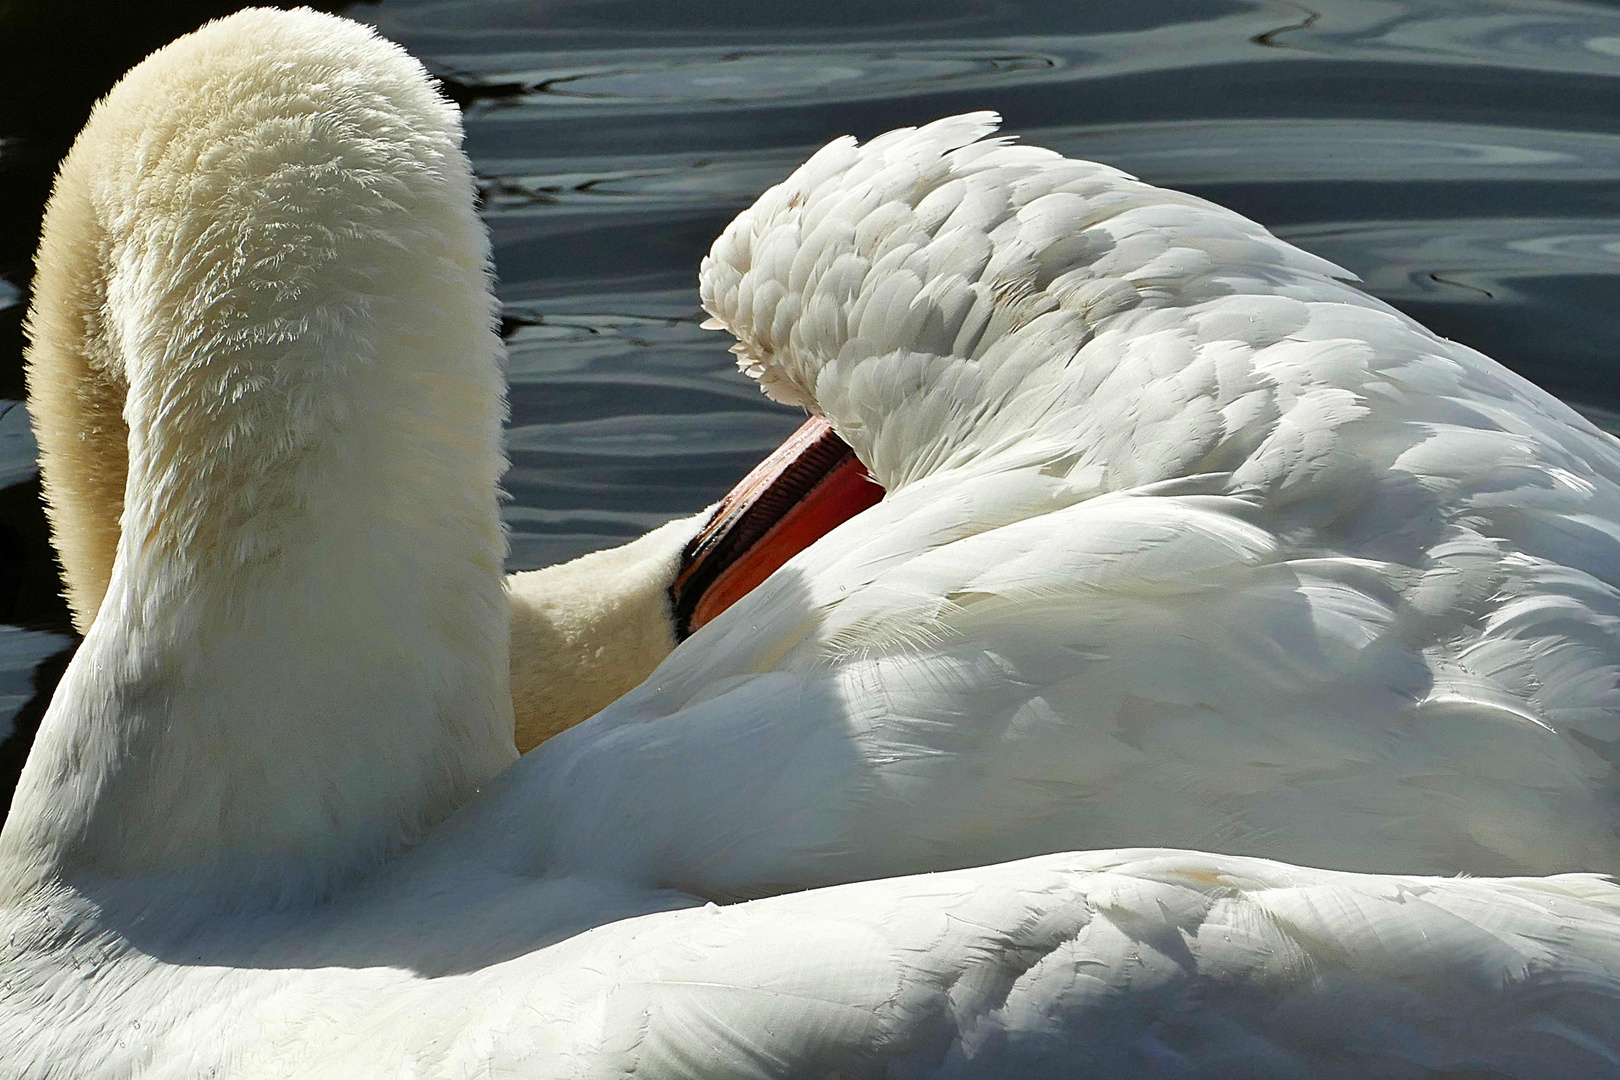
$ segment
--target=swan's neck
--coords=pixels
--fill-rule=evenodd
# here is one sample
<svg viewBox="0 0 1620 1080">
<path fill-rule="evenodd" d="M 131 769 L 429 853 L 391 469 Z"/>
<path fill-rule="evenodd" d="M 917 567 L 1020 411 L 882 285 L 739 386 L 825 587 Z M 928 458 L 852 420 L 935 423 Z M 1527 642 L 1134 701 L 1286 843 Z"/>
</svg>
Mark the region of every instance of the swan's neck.
<svg viewBox="0 0 1620 1080">
<path fill-rule="evenodd" d="M 683 549 L 710 517 L 708 509 L 693 517 L 677 519 L 628 544 L 539 570 L 514 574 L 506 580 L 511 603 L 511 684 L 516 716 L 517 746 L 525 751 L 593 715 L 647 678 L 677 644 L 669 590 L 679 568 Z"/>
<path fill-rule="evenodd" d="M 57 231 L 48 215 L 40 262 L 77 261 L 101 282 L 128 394 L 128 476 L 121 538 L 106 598 L 46 717 L 0 841 L 0 887 L 15 893 L 47 880 L 166 875 L 198 894 L 249 904 L 308 894 L 406 844 L 514 758 L 498 511 L 500 381 L 483 231 L 475 215 L 455 115 L 403 54 L 350 25 L 320 18 L 318 27 L 268 19 L 234 41 L 214 27 L 157 54 L 114 91 L 65 163 L 55 201 L 88 203 L 98 229 Z M 267 72 L 254 62 L 271 45 L 286 62 Z"/>
</svg>

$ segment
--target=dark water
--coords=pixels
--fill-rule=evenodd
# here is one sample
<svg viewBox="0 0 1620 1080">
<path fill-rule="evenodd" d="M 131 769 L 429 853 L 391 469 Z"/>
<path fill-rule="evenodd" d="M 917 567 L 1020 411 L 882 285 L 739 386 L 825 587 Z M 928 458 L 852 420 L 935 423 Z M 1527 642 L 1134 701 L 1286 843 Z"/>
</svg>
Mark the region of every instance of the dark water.
<svg viewBox="0 0 1620 1080">
<path fill-rule="evenodd" d="M 1479 347 L 1617 430 L 1620 420 L 1620 8 L 1606 4 L 1472 0 L 1341 0 L 1325 3 L 1166 0 L 1014 2 L 951 0 L 701 0 L 387 0 L 346 8 L 420 56 L 462 105 L 495 245 L 511 358 L 511 568 L 530 568 L 623 541 L 715 498 L 799 421 L 735 373 L 720 336 L 699 331 L 694 268 L 713 237 L 734 214 L 827 139 L 849 131 L 861 137 L 967 109 L 996 108 L 1023 138 L 1226 203 L 1361 275 L 1369 289 L 1447 335 Z M 45 540 L 21 386 L 18 322 L 48 166 L 116 73 L 152 45 L 234 5 L 186 4 L 91 7 L 71 21 L 16 4 L 0 25 L 0 91 L 0 435 L 0 738 L 0 793 L 8 787 L 72 641 Z"/>
</svg>

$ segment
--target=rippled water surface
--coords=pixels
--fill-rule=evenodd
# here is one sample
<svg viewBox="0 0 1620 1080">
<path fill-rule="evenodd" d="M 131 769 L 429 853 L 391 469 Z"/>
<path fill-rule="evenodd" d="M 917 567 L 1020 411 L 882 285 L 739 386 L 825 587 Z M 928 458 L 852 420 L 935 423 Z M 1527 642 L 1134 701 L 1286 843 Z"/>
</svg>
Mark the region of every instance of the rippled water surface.
<svg viewBox="0 0 1620 1080">
<path fill-rule="evenodd" d="M 827 139 L 849 131 L 861 137 L 965 109 L 996 108 L 1022 138 L 1228 204 L 1360 275 L 1369 290 L 1533 378 L 1615 431 L 1620 421 L 1620 8 L 1596 3 L 1358 0 L 1313 4 L 1178 0 L 1024 3 L 895 0 L 781 5 L 750 0 L 391 0 L 347 9 L 420 56 L 463 107 L 501 282 L 511 366 L 511 568 L 535 567 L 623 541 L 714 499 L 800 421 L 735 373 L 721 336 L 698 329 L 695 265 L 727 220 Z M 0 773 L 16 767 L 71 641 L 45 549 L 25 408 L 0 400 L 0 621 L 0 736 Z M 0 256 L 0 314 L 14 323 L 25 297 L 36 206 L 1 202 L 16 240 Z M 21 169 L 49 143 L 24 117 L 0 134 L 0 171 Z M 20 397 L 15 333 L 5 339 L 0 391 Z M 56 97 L 62 115 L 82 118 L 90 101 Z"/>
</svg>

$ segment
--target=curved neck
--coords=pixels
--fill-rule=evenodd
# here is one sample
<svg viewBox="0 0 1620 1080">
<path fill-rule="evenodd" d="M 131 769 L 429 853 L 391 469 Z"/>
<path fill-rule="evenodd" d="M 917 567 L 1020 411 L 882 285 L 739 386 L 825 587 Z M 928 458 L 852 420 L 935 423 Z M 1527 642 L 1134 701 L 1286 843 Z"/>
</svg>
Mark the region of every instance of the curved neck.
<svg viewBox="0 0 1620 1080">
<path fill-rule="evenodd" d="M 47 220 L 40 264 L 86 267 L 85 280 L 101 281 L 117 366 L 127 384 L 128 466 L 122 531 L 105 601 L 47 714 L 0 841 L 0 875 L 14 890 L 49 878 L 175 874 L 198 892 L 249 904 L 313 892 L 405 845 L 513 759 L 502 535 L 496 506 L 502 402 L 487 249 L 454 114 L 410 58 L 355 25 L 311 13 L 258 12 L 209 27 L 148 59 L 101 105 L 64 166 Z M 88 202 L 98 229 L 59 229 L 58 207 Z"/>
<path fill-rule="evenodd" d="M 127 471 L 128 428 L 122 415 L 128 391 L 106 313 L 106 261 L 96 256 L 108 241 L 90 199 L 89 183 L 63 173 L 50 205 L 51 232 L 46 244 L 74 251 L 75 258 L 39 258 L 28 327 L 31 341 L 27 357 L 28 406 L 37 441 L 45 506 L 75 628 L 82 635 L 87 633 L 106 592 L 117 550 Z"/>
<path fill-rule="evenodd" d="M 516 742 L 524 752 L 595 714 L 647 678 L 676 645 L 669 590 L 679 567 L 684 547 L 709 519 L 710 509 L 668 523 L 630 543 L 539 570 L 513 574 L 506 580 L 511 603 L 511 685 L 516 718 Z"/>
</svg>

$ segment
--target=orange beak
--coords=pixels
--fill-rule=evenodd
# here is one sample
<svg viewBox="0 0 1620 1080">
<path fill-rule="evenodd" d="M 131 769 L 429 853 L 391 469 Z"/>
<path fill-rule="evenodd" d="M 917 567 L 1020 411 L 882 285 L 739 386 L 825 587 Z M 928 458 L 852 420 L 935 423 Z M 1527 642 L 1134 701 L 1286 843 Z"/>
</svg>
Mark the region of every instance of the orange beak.
<svg viewBox="0 0 1620 1080">
<path fill-rule="evenodd" d="M 722 501 L 706 526 L 687 544 L 671 593 L 677 639 L 682 640 L 724 611 L 797 553 L 840 524 L 881 500 L 884 492 L 824 419 L 813 417 L 752 471 Z"/>
</svg>

